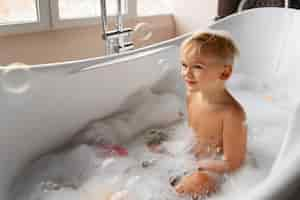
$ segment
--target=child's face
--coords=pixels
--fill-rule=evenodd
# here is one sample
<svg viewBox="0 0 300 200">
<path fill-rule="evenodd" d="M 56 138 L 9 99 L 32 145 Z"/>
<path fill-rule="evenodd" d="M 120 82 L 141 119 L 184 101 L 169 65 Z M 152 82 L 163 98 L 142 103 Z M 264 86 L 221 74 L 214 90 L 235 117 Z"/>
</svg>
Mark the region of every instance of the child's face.
<svg viewBox="0 0 300 200">
<path fill-rule="evenodd" d="M 231 66 L 227 66 L 223 64 L 212 56 L 198 55 L 191 53 L 183 54 L 181 56 L 182 67 L 181 70 L 181 74 L 184 80 L 189 91 L 197 91 L 205 89 L 214 88 L 219 81 L 224 81 L 230 77 L 231 71 Z"/>
</svg>

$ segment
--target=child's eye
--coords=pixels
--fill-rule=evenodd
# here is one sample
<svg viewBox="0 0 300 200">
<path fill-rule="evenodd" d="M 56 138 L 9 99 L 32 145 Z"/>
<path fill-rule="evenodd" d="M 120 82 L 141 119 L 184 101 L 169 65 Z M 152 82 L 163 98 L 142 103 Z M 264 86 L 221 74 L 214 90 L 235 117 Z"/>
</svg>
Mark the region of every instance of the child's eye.
<svg viewBox="0 0 300 200">
<path fill-rule="evenodd" d="M 186 64 L 182 64 L 183 69 L 184 68 L 187 68 L 187 65 Z"/>
<path fill-rule="evenodd" d="M 199 65 L 196 65 L 192 67 L 195 67 L 193 68 L 200 69 L 205 69 L 203 67 Z"/>
</svg>

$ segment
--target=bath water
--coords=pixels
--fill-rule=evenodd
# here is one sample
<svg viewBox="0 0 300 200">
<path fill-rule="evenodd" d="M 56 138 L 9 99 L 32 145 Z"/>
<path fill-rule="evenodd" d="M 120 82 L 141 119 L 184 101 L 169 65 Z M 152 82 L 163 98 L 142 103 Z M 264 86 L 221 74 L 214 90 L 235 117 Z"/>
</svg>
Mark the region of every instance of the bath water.
<svg viewBox="0 0 300 200">
<path fill-rule="evenodd" d="M 154 94 L 149 91 L 142 96 L 144 100 L 139 99 L 135 101 L 134 109 L 127 112 L 110 117 L 100 121 L 95 121 L 74 137 L 73 147 L 61 152 L 45 155 L 31 163 L 17 179 L 12 188 L 14 199 L 19 200 L 162 200 L 190 199 L 186 197 L 178 197 L 170 185 L 170 177 L 182 175 L 184 171 L 192 171 L 196 169 L 196 160 L 190 153 L 193 142 L 193 134 L 187 125 L 184 108 L 184 101 L 171 94 Z M 219 191 L 207 198 L 212 200 L 227 199 L 234 199 L 241 195 L 245 195 L 257 186 L 268 174 L 279 150 L 287 125 L 288 118 L 292 111 L 292 106 L 288 106 L 284 99 L 273 95 L 272 91 L 259 82 L 252 83 L 256 80 L 247 80 L 242 76 L 233 78 L 228 84 L 230 90 L 243 106 L 247 114 L 247 120 L 245 124 L 248 128 L 247 158 L 243 167 L 233 174 L 224 174 L 224 181 Z M 109 149 L 93 144 L 93 139 L 100 143 L 106 143 L 110 142 L 122 148 Z M 128 151 L 120 155 L 119 149 Z M 152 143 L 154 148 L 149 148 Z M 161 144 L 155 146 L 156 142 Z"/>
</svg>

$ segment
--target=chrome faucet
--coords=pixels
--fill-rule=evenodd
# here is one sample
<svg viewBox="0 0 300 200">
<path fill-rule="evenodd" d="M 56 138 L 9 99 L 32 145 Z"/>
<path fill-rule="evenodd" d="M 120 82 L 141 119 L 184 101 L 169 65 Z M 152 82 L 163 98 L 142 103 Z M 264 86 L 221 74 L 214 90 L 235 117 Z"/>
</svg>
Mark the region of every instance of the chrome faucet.
<svg viewBox="0 0 300 200">
<path fill-rule="evenodd" d="M 101 6 L 101 18 L 103 34 L 102 35 L 103 40 L 105 40 L 105 54 L 118 53 L 125 51 L 130 50 L 134 48 L 134 45 L 131 38 L 133 30 L 130 28 L 124 28 L 123 20 L 124 20 L 122 11 L 127 9 L 128 5 L 128 0 L 117 0 L 118 5 L 117 16 L 117 28 L 109 31 L 108 28 L 107 11 L 106 0 L 100 0 Z"/>
</svg>

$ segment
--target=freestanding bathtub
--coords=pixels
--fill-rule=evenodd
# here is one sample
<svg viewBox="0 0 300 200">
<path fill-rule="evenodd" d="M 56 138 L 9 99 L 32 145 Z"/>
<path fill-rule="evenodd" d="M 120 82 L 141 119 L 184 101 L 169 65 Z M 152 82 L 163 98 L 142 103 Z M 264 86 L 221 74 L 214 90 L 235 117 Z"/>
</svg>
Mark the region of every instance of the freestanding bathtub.
<svg viewBox="0 0 300 200">
<path fill-rule="evenodd" d="M 9 93 L 1 87 L 0 94 L 0 108 L 1 112 L 0 129 L 0 199 L 9 199 L 9 188 L 14 178 L 26 164 L 35 157 L 60 145 L 70 138 L 75 131 L 91 119 L 105 116 L 118 110 L 127 96 L 141 86 L 148 85 L 157 80 L 164 70 L 169 70 L 170 72 L 164 83 L 166 89 L 172 90 L 183 97 L 184 88 L 179 76 L 179 44 L 192 33 L 150 46 L 122 54 L 63 63 L 57 63 L 31 66 L 30 87 L 27 92 L 20 94 Z M 209 26 L 214 29 L 224 29 L 231 32 L 242 53 L 236 63 L 236 71 L 241 71 L 261 79 L 272 80 L 274 76 L 279 80 L 283 80 L 284 86 L 290 97 L 297 101 L 297 86 L 300 82 L 299 73 L 300 42 L 298 38 L 300 34 L 300 12 L 296 10 L 277 8 L 263 8 L 252 10 L 228 17 Z M 285 199 L 294 192 L 297 185 L 296 181 L 300 171 L 297 167 L 300 157 L 300 153 L 295 150 L 300 141 L 299 135 L 291 131 L 287 131 L 283 144 L 279 155 L 273 169 L 265 181 L 247 195 L 247 199 Z M 285 161 L 282 166 L 279 161 Z M 2 79 L 5 73 L 1 73 Z"/>
</svg>

